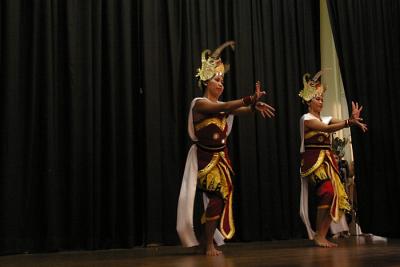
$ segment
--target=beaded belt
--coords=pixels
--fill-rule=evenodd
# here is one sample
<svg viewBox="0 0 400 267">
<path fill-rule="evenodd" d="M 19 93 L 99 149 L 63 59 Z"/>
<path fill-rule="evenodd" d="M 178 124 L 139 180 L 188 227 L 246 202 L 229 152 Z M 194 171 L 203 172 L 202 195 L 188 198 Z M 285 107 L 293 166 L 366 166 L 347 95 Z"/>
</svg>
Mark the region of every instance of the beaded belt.
<svg viewBox="0 0 400 267">
<path fill-rule="evenodd" d="M 310 149 L 331 149 L 331 145 L 315 145 L 309 144 L 311 145 L 306 145 L 303 147 Z"/>
<path fill-rule="evenodd" d="M 198 143 L 196 143 L 197 146 L 202 149 L 207 151 L 211 151 L 215 152 L 217 151 L 221 151 L 225 149 L 226 145 L 223 145 L 218 147 L 214 147 L 206 146 L 202 144 Z"/>
</svg>

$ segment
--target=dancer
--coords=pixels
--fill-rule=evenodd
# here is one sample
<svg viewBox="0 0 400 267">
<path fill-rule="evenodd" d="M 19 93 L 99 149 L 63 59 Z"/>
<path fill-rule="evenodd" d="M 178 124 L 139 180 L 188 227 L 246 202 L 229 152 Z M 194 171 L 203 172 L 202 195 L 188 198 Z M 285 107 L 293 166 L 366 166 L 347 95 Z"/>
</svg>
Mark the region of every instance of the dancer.
<svg viewBox="0 0 400 267">
<path fill-rule="evenodd" d="M 301 168 L 300 173 L 302 186 L 301 190 L 300 207 L 300 215 L 306 226 L 309 238 L 314 240 L 315 245 L 322 247 L 336 247 L 336 244 L 326 239 L 327 232 L 332 221 L 338 222 L 343 213 L 351 210 L 345 190 L 340 180 L 338 167 L 336 162 L 333 158 L 333 153 L 331 149 L 331 138 L 330 134 L 334 132 L 350 126 L 358 126 L 363 132 L 367 132 L 367 125 L 363 123 L 360 115 L 362 107 L 352 101 L 352 115 L 349 119 L 341 120 L 330 117 L 321 116 L 321 111 L 323 107 L 325 86 L 319 81 L 323 71 L 319 71 L 311 80 L 308 73 L 303 76 L 303 88 L 300 92 L 299 95 L 308 108 L 308 112 L 301 117 L 300 122 L 301 148 L 300 146 L 301 160 Z M 316 234 L 311 228 L 308 216 L 308 184 L 309 180 L 316 188 L 317 199 Z"/>
<path fill-rule="evenodd" d="M 188 132 L 193 144 L 188 154 L 179 198 L 177 216 L 177 231 L 183 246 L 189 247 L 199 245 L 193 229 L 193 209 L 196 186 L 203 192 L 205 210 L 202 220 L 204 231 L 201 242 L 206 255 L 215 256 L 222 253 L 214 247 L 214 239 L 217 245 L 223 244 L 223 240 L 232 238 L 235 231 L 232 210 L 232 197 L 233 187 L 231 178 L 233 174 L 232 166 L 229 158 L 227 146 L 227 138 L 232 128 L 233 119 L 234 115 L 254 113 L 256 111 L 260 112 L 262 116 L 270 118 L 274 116 L 274 108 L 258 100 L 267 93 L 261 90 L 260 82 L 256 83 L 255 93 L 239 99 L 225 102 L 218 101 L 224 89 L 224 74 L 228 69 L 228 65 L 224 65 L 220 57 L 222 50 L 229 46 L 234 47 L 234 41 L 229 41 L 220 46 L 213 52 L 206 50 L 202 52 L 202 64 L 196 76 L 200 87 L 203 91 L 203 97 L 195 98 L 191 104 L 188 121 Z M 216 229 L 219 221 L 219 230 Z"/>
</svg>

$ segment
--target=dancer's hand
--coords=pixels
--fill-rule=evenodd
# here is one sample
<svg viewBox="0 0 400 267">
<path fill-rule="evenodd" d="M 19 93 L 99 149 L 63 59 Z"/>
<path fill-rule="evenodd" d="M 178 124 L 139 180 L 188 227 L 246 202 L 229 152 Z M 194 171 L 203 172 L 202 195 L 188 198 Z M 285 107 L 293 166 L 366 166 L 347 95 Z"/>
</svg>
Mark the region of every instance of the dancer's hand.
<svg viewBox="0 0 400 267">
<path fill-rule="evenodd" d="M 257 102 L 254 107 L 257 111 L 259 111 L 264 118 L 268 117 L 271 118 L 275 116 L 275 109 L 271 106 L 263 102 Z"/>
<path fill-rule="evenodd" d="M 255 92 L 253 96 L 252 95 L 252 99 L 253 103 L 257 103 L 260 98 L 265 95 L 266 95 L 266 92 L 265 91 L 261 91 L 261 86 L 260 81 L 257 81 L 256 83 Z"/>
<path fill-rule="evenodd" d="M 354 125 L 358 127 L 364 132 L 366 132 L 368 130 L 367 125 L 368 124 L 362 123 L 362 120 L 364 119 L 360 118 L 353 118 L 349 119 L 349 125 Z"/>
<path fill-rule="evenodd" d="M 363 106 L 359 106 L 358 102 L 356 102 L 352 101 L 352 114 L 351 118 L 357 119 L 360 118 L 360 114 L 363 108 Z"/>
</svg>

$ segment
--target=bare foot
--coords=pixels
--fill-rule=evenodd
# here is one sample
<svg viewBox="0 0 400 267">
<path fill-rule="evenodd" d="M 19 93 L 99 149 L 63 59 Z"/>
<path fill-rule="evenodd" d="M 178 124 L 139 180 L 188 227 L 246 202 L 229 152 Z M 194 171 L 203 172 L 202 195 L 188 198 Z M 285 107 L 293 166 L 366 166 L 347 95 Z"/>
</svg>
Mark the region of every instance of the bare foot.
<svg viewBox="0 0 400 267">
<path fill-rule="evenodd" d="M 339 246 L 335 243 L 328 241 L 326 238 L 315 235 L 314 240 L 315 245 L 319 247 L 328 248 L 336 247 Z"/>
<path fill-rule="evenodd" d="M 328 240 L 327 240 L 329 244 L 330 242 L 331 247 L 338 247 L 338 244 L 333 242 L 331 242 Z"/>
<path fill-rule="evenodd" d="M 205 250 L 205 254 L 208 256 L 217 256 L 223 253 L 222 252 L 222 251 L 216 249 L 213 244 L 212 245 L 208 245 Z"/>
</svg>

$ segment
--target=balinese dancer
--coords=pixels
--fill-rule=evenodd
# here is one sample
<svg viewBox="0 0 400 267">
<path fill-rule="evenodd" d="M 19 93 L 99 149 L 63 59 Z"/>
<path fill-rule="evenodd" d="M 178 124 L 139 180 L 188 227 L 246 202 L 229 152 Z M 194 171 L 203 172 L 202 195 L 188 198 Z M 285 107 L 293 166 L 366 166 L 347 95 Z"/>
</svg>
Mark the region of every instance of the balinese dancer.
<svg viewBox="0 0 400 267">
<path fill-rule="evenodd" d="M 321 111 L 323 107 L 325 87 L 319 80 L 323 71 L 319 71 L 312 79 L 308 73 L 303 76 L 303 84 L 304 88 L 300 91 L 299 95 L 304 103 L 308 106 L 308 113 L 303 115 L 300 120 L 300 125 L 301 145 L 300 149 L 301 157 L 301 182 L 300 215 L 307 229 L 309 239 L 313 240 L 317 246 L 326 247 L 335 247 L 338 245 L 326 239 L 327 232 L 332 221 L 338 222 L 343 213 L 351 210 L 344 187 L 340 181 L 338 166 L 334 158 L 331 148 L 331 133 L 353 125 L 359 127 L 363 132 L 367 132 L 367 125 L 363 123 L 360 114 L 362 107 L 352 101 L 352 115 L 349 119 L 341 120 L 333 118 L 329 116 L 321 116 Z M 316 187 L 317 201 L 316 232 L 312 231 L 308 216 L 308 182 L 311 182 Z"/>
<path fill-rule="evenodd" d="M 200 245 L 193 230 L 193 210 L 196 186 L 203 191 L 203 198 L 205 209 L 201 222 L 205 225 L 202 241 L 205 255 L 218 255 L 223 253 L 215 248 L 214 241 L 218 245 L 222 245 L 225 239 L 231 239 L 235 231 L 232 210 L 232 196 L 233 190 L 232 179 L 233 171 L 228 154 L 227 139 L 232 127 L 234 115 L 251 113 L 257 111 L 264 117 L 274 117 L 274 108 L 258 100 L 266 93 L 259 88 L 261 83 L 257 82 L 254 94 L 235 100 L 224 102 L 218 101 L 224 89 L 224 75 L 227 71 L 229 66 L 223 64 L 220 55 L 223 49 L 229 46 L 233 49 L 235 44 L 232 40 L 223 44 L 213 52 L 206 50 L 202 52 L 201 67 L 196 75 L 199 85 L 203 91 L 203 97 L 196 98 L 192 101 L 188 118 L 188 132 L 193 144 L 188 154 L 179 198 L 177 214 L 177 231 L 183 246 L 190 247 Z M 219 230 L 216 228 L 219 221 Z"/>
</svg>

